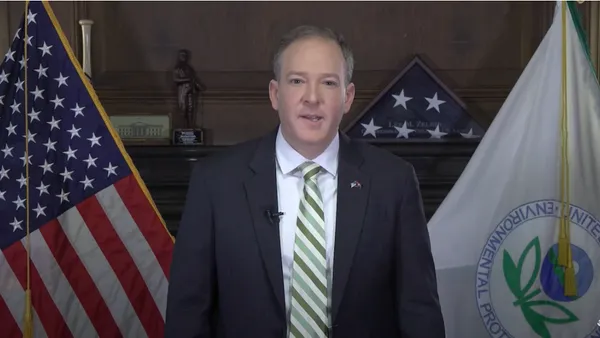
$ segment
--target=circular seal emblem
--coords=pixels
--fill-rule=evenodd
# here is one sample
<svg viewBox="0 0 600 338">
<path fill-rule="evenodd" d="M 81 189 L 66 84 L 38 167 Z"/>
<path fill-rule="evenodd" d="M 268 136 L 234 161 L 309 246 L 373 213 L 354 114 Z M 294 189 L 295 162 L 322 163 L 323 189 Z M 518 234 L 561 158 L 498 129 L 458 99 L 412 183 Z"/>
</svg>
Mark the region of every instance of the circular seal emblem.
<svg viewBox="0 0 600 338">
<path fill-rule="evenodd" d="M 570 246 L 575 275 L 576 293 L 573 297 L 565 295 L 565 268 L 558 265 L 558 249 L 560 202 L 553 200 L 539 200 L 522 205 L 510 211 L 494 230 L 486 241 L 478 262 L 475 284 L 475 295 L 481 319 L 491 337 L 511 337 L 518 338 L 529 337 L 552 338 L 558 337 L 581 338 L 600 338 L 600 224 L 594 215 L 573 204 L 566 212 L 570 221 Z"/>
</svg>

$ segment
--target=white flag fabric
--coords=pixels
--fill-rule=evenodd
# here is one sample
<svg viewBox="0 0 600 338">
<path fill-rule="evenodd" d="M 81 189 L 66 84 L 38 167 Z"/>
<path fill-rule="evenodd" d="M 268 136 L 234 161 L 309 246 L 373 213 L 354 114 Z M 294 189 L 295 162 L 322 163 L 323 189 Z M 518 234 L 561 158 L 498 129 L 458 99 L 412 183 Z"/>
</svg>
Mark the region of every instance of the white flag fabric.
<svg viewBox="0 0 600 338">
<path fill-rule="evenodd" d="M 600 87 L 588 57 L 574 4 L 566 5 L 563 19 L 562 4 L 558 1 L 552 25 L 503 105 L 459 179 L 428 223 L 438 278 L 439 293 L 449 338 L 513 337 L 518 338 L 600 338 Z M 574 273 L 574 287 L 567 286 L 568 269 L 558 264 L 561 205 L 571 205 L 565 211 L 568 227 L 567 248 L 571 249 L 571 262 Z M 567 135 L 563 138 L 563 110 L 560 105 L 566 92 Z M 561 177 L 568 177 L 568 204 L 564 204 L 567 194 L 561 194 Z M 566 140 L 568 172 L 561 169 L 563 163 L 562 141 Z M 563 51 L 566 56 L 566 71 L 563 77 Z M 567 90 L 562 90 L 564 77 Z"/>
</svg>

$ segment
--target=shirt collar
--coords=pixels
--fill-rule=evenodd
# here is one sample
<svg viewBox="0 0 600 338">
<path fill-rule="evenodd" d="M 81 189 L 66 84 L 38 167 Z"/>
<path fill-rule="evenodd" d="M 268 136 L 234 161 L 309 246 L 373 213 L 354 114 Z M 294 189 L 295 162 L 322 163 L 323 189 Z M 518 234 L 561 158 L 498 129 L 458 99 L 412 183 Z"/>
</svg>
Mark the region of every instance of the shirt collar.
<svg viewBox="0 0 600 338">
<path fill-rule="evenodd" d="M 309 160 L 297 152 L 285 139 L 282 134 L 280 126 L 277 134 L 276 143 L 276 156 L 278 164 L 283 174 L 289 174 L 301 164 Z M 312 161 L 319 165 L 334 177 L 337 175 L 339 142 L 339 134 L 336 133 L 335 137 L 323 153 L 322 153 Z"/>
</svg>

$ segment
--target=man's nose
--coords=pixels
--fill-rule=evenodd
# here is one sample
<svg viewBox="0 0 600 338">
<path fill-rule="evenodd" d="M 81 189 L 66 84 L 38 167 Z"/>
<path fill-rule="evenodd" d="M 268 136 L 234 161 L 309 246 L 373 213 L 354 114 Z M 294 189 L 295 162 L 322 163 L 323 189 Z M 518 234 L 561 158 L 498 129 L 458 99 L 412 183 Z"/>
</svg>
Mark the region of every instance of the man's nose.
<svg viewBox="0 0 600 338">
<path fill-rule="evenodd" d="M 306 87 L 304 88 L 306 89 L 304 95 L 304 102 L 308 104 L 317 104 L 320 102 L 320 98 L 318 86 L 317 84 L 313 84 L 307 83 Z"/>
</svg>

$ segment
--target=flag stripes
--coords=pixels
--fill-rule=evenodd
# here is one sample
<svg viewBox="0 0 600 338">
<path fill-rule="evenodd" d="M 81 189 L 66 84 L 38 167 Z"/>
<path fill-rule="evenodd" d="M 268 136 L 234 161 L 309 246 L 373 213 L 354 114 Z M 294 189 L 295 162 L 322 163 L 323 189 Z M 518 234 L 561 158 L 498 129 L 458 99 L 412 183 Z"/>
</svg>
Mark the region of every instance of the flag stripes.
<svg viewBox="0 0 600 338">
<path fill-rule="evenodd" d="M 90 319 L 99 337 L 113 337 L 117 338 L 122 336 L 118 327 L 92 278 L 86 269 L 77 253 L 70 244 L 68 239 L 60 224 L 57 220 L 53 220 L 40 229 L 46 243 L 53 254 L 60 268 L 73 289 L 76 298 L 80 301 L 87 315 Z"/>
<path fill-rule="evenodd" d="M 32 306 L 37 313 L 45 313 L 34 329 L 34 336 L 55 338 L 80 337 L 162 337 L 166 299 L 167 277 L 160 272 L 168 270 L 169 245 L 167 232 L 162 237 L 154 235 L 150 225 L 137 223 L 148 219 L 148 208 L 139 208 L 144 193 L 138 188 L 132 196 L 130 188 L 135 180 L 130 176 L 121 180 L 114 186 L 109 186 L 30 234 L 31 248 L 31 272 Z M 23 319 L 26 281 L 25 238 L 5 249 L 0 257 L 0 272 L 3 277 L 0 287 L 0 321 L 15 333 L 8 336 L 20 336 Z M 127 196 L 134 197 L 122 199 L 119 191 L 127 190 Z M 118 230 L 111 225 L 119 219 Z M 161 253 L 160 260 L 152 252 Z M 146 240 L 147 236 L 153 238 L 152 243 Z M 116 284 L 111 281 L 118 279 L 120 283 Z"/>
<path fill-rule="evenodd" d="M 32 306 L 39 314 L 43 314 L 40 319 L 41 325 L 43 325 L 49 337 L 74 338 L 60 312 L 50 296 L 46 287 L 40 277 L 35 264 L 30 264 L 31 282 L 31 298 Z M 11 246 L 4 250 L 4 257 L 24 290 L 27 288 L 27 284 L 26 259 L 27 255 L 26 250 L 21 241 L 17 241 Z M 16 320 L 23 322 L 23 311 Z M 4 294 L 6 290 L 0 290 Z"/>
<path fill-rule="evenodd" d="M 147 303 L 146 300 L 152 299 L 147 287 L 131 256 L 126 253 L 127 249 L 118 236 L 103 208 L 100 204 L 97 198 L 90 198 L 81 202 L 77 207 L 85 223 L 98 244 L 100 248 L 124 289 L 130 301 L 133 308 L 146 332 L 153 332 L 158 336 L 162 336 L 162 323 L 164 323 L 155 303 Z"/>
<path fill-rule="evenodd" d="M 39 230 L 30 234 L 31 249 L 30 256 L 32 263 L 36 268 L 39 274 L 40 278 L 47 290 L 48 294 L 65 322 L 68 328 L 74 337 L 96 337 L 97 333 L 94 328 L 84 310 L 79 298 L 75 294 L 69 282 L 65 277 L 44 239 Z M 21 240 L 25 246 L 26 238 Z"/>
<path fill-rule="evenodd" d="M 24 312 L 24 307 L 25 291 L 13 271 L 10 267 L 2 251 L 0 251 L 0 275 L 3 279 L 0 279 L 0 290 L 5 290 L 5 292 L 0 293 L 0 324 L 2 322 L 4 334 L 8 334 L 8 337 L 16 337 L 21 335 L 21 325 L 22 327 L 21 317 Z"/>
<path fill-rule="evenodd" d="M 98 193 L 96 197 L 111 224 L 119 222 L 121 226 L 114 228 L 116 233 L 131 257 L 133 262 L 136 266 L 147 286 L 148 291 L 158 307 L 154 306 L 152 307 L 159 311 L 163 322 L 165 319 L 165 315 L 164 310 L 166 310 L 168 285 L 163 277 L 164 275 L 158 262 L 154 255 L 148 255 L 152 250 L 148 243 L 144 238 L 127 209 L 121 198 L 115 198 L 118 194 L 114 186 L 110 186 Z"/>
<path fill-rule="evenodd" d="M 78 255 L 87 272 L 95 282 L 97 290 L 101 295 L 124 337 L 134 336 L 143 331 L 142 326 L 133 309 L 123 287 L 120 283 L 113 283 L 117 278 L 115 273 L 104 256 L 99 245 L 91 233 L 78 210 L 73 208 L 58 217 L 62 230 L 65 234 L 74 250 Z"/>
<path fill-rule="evenodd" d="M 161 220 L 153 208 L 148 202 L 147 197 L 134 176 L 128 176 L 116 182 L 114 186 L 126 207 L 129 210 L 137 210 L 131 214 L 131 216 L 157 259 L 163 271 L 164 275 L 168 278 L 172 254 L 173 240 L 169 234 L 165 229 Z"/>
</svg>

